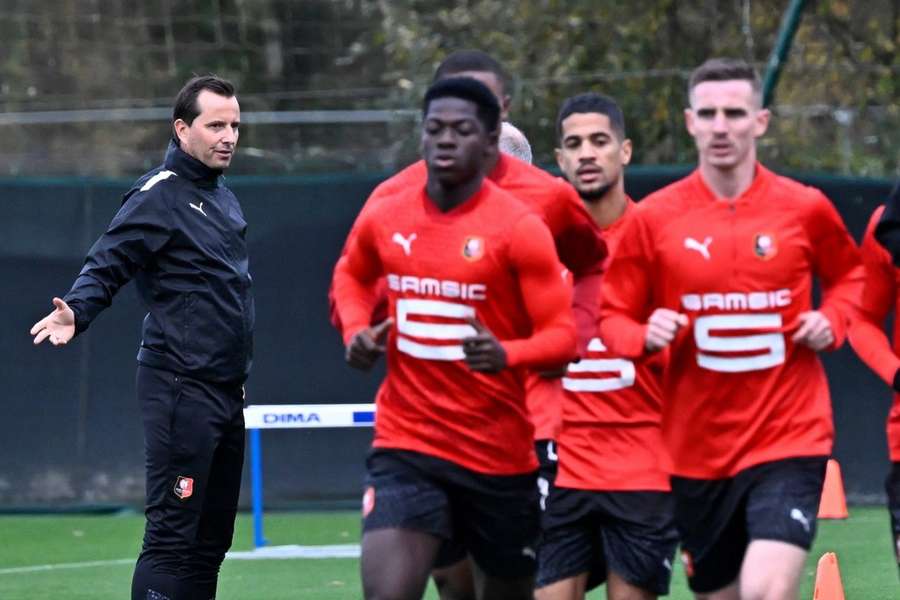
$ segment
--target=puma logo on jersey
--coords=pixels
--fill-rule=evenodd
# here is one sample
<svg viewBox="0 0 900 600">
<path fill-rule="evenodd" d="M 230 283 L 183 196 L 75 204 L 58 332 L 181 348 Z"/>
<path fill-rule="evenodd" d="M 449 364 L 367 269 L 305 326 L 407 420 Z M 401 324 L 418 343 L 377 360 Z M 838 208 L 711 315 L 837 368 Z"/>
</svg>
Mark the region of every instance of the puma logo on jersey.
<svg viewBox="0 0 900 600">
<path fill-rule="evenodd" d="M 191 207 L 205 216 L 207 216 L 203 209 L 203 204 L 202 200 L 199 204 L 199 206 L 192 203 L 188 203 Z"/>
<path fill-rule="evenodd" d="M 706 260 L 710 260 L 709 246 L 713 240 L 713 237 L 707 236 L 702 244 L 690 236 L 684 239 L 684 247 L 687 249 L 694 250 L 701 254 Z"/>
<path fill-rule="evenodd" d="M 793 508 L 790 512 L 790 518 L 799 522 L 803 526 L 804 530 L 808 533 L 810 532 L 810 523 L 808 519 L 799 508 Z"/>
<path fill-rule="evenodd" d="M 550 484 L 546 478 L 542 477 L 538 477 L 536 481 L 539 493 L 540 498 L 539 503 L 541 512 L 546 511 L 546 502 L 549 496 L 550 490 L 549 486 Z"/>
<path fill-rule="evenodd" d="M 417 235 L 414 233 L 410 234 L 407 238 L 402 235 L 398 232 L 394 232 L 392 240 L 395 244 L 396 243 L 402 247 L 406 256 L 410 256 L 411 252 L 411 246 L 412 242 L 416 239 Z"/>
<path fill-rule="evenodd" d="M 551 439 L 547 444 L 547 450 L 546 455 L 548 460 L 552 462 L 558 462 L 558 455 L 556 452 L 555 444 Z"/>
</svg>

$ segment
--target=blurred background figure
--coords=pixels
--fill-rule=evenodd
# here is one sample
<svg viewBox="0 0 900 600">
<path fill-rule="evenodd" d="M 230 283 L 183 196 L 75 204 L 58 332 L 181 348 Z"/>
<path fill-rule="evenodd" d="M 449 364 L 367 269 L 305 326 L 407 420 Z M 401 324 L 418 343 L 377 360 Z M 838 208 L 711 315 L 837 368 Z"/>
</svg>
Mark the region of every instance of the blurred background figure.
<svg viewBox="0 0 900 600">
<path fill-rule="evenodd" d="M 501 130 L 498 144 L 500 151 L 519 159 L 524 162 L 533 163 L 533 156 L 530 143 L 523 132 L 508 121 L 504 121 L 501 126 Z"/>
</svg>

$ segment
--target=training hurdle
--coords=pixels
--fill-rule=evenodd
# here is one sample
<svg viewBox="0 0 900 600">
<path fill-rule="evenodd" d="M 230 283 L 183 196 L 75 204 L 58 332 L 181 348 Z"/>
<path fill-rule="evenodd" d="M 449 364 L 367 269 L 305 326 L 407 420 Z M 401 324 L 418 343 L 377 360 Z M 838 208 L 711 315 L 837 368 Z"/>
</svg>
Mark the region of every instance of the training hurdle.
<svg viewBox="0 0 900 600">
<path fill-rule="evenodd" d="M 259 548 L 267 545 L 263 527 L 263 483 L 261 431 L 267 429 L 368 427 L 374 426 L 375 404 L 293 404 L 291 405 L 250 405 L 244 409 L 245 428 L 249 431 L 249 441 L 252 511 L 253 515 L 254 547 Z"/>
</svg>

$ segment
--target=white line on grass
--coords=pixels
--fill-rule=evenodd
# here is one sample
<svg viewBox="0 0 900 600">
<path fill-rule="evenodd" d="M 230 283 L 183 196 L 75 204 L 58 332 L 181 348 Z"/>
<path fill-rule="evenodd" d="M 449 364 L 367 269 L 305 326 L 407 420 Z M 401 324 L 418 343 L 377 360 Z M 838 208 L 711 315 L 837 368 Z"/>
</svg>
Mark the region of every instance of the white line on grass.
<svg viewBox="0 0 900 600">
<path fill-rule="evenodd" d="M 357 558 L 360 554 L 360 546 L 355 544 L 346 545 L 329 545 L 307 546 L 291 545 L 266 547 L 244 552 L 230 552 L 226 555 L 226 559 L 235 560 L 266 560 L 346 558 Z M 0 568 L 0 575 L 21 574 L 55 570 L 88 568 L 135 563 L 136 558 L 121 559 L 24 566 L 20 567 Z"/>
<path fill-rule="evenodd" d="M 226 557 L 230 559 L 245 560 L 288 559 L 356 558 L 360 557 L 360 546 L 356 544 L 349 544 L 345 545 L 327 545 L 305 546 L 294 545 L 276 546 L 258 548 L 247 552 L 229 552 Z"/>
<path fill-rule="evenodd" d="M 6 568 L 0 569 L 0 575 L 30 573 L 45 571 L 64 569 L 75 569 L 134 563 L 137 559 L 131 558 L 129 559 L 122 559 L 68 563 L 49 564 Z"/>
</svg>

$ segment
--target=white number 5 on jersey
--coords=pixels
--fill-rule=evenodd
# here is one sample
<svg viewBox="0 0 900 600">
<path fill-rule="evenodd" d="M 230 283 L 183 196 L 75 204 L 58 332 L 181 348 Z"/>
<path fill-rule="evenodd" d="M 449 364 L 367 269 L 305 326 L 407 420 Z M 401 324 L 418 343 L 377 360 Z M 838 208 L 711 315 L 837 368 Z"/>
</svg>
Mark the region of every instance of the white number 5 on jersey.
<svg viewBox="0 0 900 600">
<path fill-rule="evenodd" d="M 396 345 L 398 350 L 420 359 L 448 361 L 461 360 L 465 357 L 461 343 L 464 338 L 473 336 L 477 333 L 474 328 L 466 323 L 434 323 L 416 319 L 417 316 L 449 318 L 462 320 L 469 317 L 475 317 L 475 309 L 467 305 L 443 301 L 420 299 L 398 299 L 396 303 L 397 329 Z M 411 336 L 424 340 L 430 340 L 443 342 L 456 341 L 456 344 L 426 344 L 415 341 L 405 336 Z"/>
<path fill-rule="evenodd" d="M 575 363 L 571 363 L 568 367 L 568 373 L 590 373 L 596 377 L 572 378 L 567 376 L 562 379 L 563 387 L 567 390 L 575 392 L 599 392 L 619 390 L 634 385 L 636 373 L 634 363 L 625 359 L 585 359 Z M 593 338 L 588 346 L 588 352 L 601 352 L 606 351 L 606 347 L 599 338 Z"/>
<path fill-rule="evenodd" d="M 785 363 L 785 342 L 783 334 L 779 332 L 772 332 L 748 335 L 727 335 L 728 332 L 779 329 L 782 325 L 782 315 L 775 313 L 764 314 L 737 314 L 704 316 L 696 318 L 694 322 L 694 337 L 698 349 L 697 362 L 699 366 L 712 371 L 736 373 L 766 369 Z M 740 353 L 746 353 L 741 356 L 727 356 L 720 353 Z"/>
</svg>

